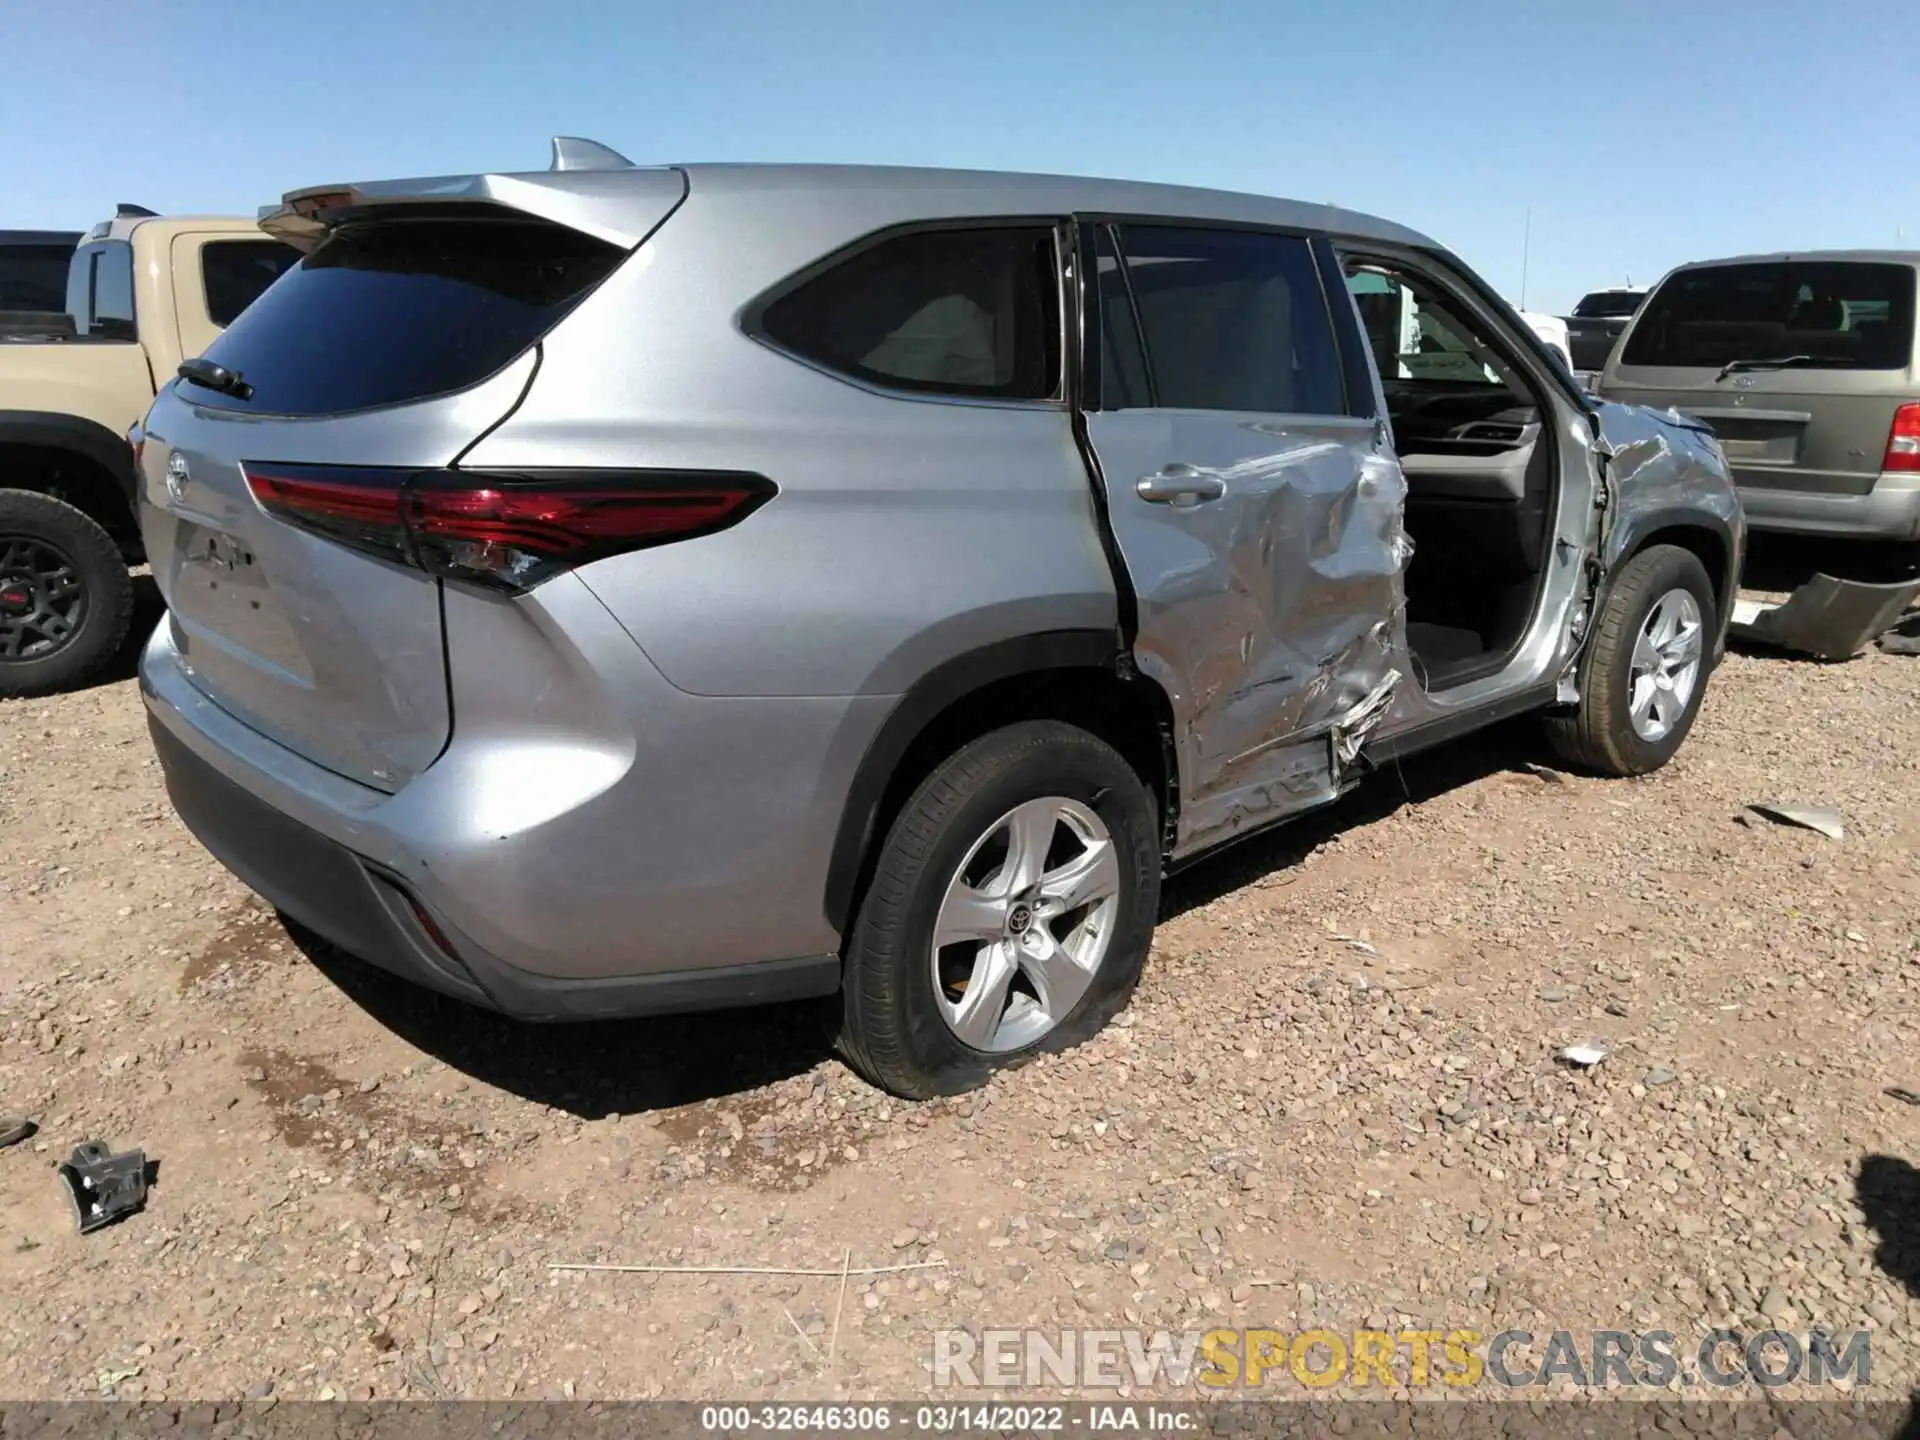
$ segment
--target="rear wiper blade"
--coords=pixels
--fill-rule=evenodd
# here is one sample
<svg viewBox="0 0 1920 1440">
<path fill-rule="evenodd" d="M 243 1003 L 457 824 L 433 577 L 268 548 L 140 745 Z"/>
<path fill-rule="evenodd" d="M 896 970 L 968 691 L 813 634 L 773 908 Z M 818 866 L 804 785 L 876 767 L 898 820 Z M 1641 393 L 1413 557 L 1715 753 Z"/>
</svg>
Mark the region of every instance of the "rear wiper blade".
<svg viewBox="0 0 1920 1440">
<path fill-rule="evenodd" d="M 1798 354 L 1780 357 L 1731 360 L 1722 367 L 1716 376 L 1716 380 L 1723 380 L 1732 374 L 1744 372 L 1847 363 L 1831 357 L 1820 357 L 1804 354 Z"/>
<path fill-rule="evenodd" d="M 197 385 L 244 400 L 251 398 L 254 388 L 237 372 L 202 357 L 186 360 L 177 367 L 177 375 Z"/>
</svg>

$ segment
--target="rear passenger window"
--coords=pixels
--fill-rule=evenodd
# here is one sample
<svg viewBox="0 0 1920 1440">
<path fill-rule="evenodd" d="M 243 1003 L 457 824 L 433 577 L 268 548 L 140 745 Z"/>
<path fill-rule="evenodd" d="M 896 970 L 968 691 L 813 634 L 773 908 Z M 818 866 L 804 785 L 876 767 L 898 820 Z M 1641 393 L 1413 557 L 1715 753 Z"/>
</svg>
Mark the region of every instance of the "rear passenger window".
<svg viewBox="0 0 1920 1440">
<path fill-rule="evenodd" d="M 1229 230 L 1136 226 L 1119 226 L 1119 239 L 1156 405 L 1161 407 L 1343 416 L 1347 411 L 1329 311 L 1309 244 L 1305 238 Z M 1124 352 L 1130 337 L 1110 331 L 1103 337 L 1104 353 Z M 1105 303 L 1102 313 L 1111 316 L 1118 306 Z M 1111 293 L 1103 273 L 1103 300 Z"/>
<path fill-rule="evenodd" d="M 864 248 L 767 305 L 759 323 L 767 337 L 794 353 L 852 377 L 893 388 L 961 397 L 1025 400 L 1052 399 L 1060 393 L 1060 319 L 1054 232 L 1050 226 L 928 230 L 896 236 Z"/>
<path fill-rule="evenodd" d="M 265 239 L 208 242 L 201 251 L 201 273 L 209 317 L 215 325 L 225 328 L 285 271 L 301 260 L 301 252 L 282 242 Z"/>
</svg>

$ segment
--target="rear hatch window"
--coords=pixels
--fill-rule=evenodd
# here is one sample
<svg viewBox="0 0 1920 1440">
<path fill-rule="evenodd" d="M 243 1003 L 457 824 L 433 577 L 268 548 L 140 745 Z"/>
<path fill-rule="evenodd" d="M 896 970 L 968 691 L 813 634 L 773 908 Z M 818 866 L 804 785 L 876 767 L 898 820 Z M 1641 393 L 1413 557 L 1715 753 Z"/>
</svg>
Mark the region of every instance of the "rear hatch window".
<svg viewBox="0 0 1920 1440">
<path fill-rule="evenodd" d="M 1573 312 L 1574 318 L 1605 319 L 1630 318 L 1637 310 L 1644 296 L 1637 292 L 1596 292 L 1583 297 L 1576 305 Z"/>
<path fill-rule="evenodd" d="M 1915 268 L 1906 264 L 1842 261 L 1768 261 L 1705 267 L 1675 273 L 1655 291 L 1629 336 L 1619 361 L 1623 366 L 1717 368 L 1740 362 L 1791 360 L 1809 367 L 1864 370 L 1906 370 L 1912 361 L 1915 296 Z"/>
<path fill-rule="evenodd" d="M 207 358 L 239 374 L 252 391 L 245 397 L 195 386 L 190 398 L 199 405 L 285 415 L 334 414 L 408 402 L 461 390 L 498 370 L 533 343 L 618 265 L 625 252 L 593 237 L 549 222 L 515 217 L 477 220 L 468 216 L 348 222 L 334 231 L 250 305 L 206 352 Z"/>
</svg>

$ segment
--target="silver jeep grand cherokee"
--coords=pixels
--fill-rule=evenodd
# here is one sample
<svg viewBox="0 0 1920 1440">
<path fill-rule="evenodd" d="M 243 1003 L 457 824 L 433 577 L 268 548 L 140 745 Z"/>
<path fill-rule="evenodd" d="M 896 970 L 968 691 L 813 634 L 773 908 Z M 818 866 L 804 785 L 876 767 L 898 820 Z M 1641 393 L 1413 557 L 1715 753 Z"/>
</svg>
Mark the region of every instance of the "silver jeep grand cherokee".
<svg viewBox="0 0 1920 1440">
<path fill-rule="evenodd" d="M 1661 766 L 1687 736 L 1717 658 L 1744 542 L 1741 512 L 1716 443 L 1698 424 L 1584 397 L 1516 315 L 1450 253 L 1400 225 L 1321 206 L 1193 189 L 1053 177 L 861 168 L 636 167 L 590 142 L 557 141 L 551 171 L 389 181 L 294 192 L 268 224 L 308 253 L 153 404 L 140 480 L 146 545 L 171 611 L 145 652 L 141 681 L 174 804 L 212 853 L 286 914 L 355 956 L 446 993 L 528 1019 L 597 1018 L 842 994 L 844 1053 L 876 1082 L 911 1096 L 970 1087 L 997 1064 L 1083 1039 L 1124 1005 L 1148 950 L 1163 869 L 1335 799 L 1389 759 L 1533 709 L 1572 761 L 1618 776 Z"/>
</svg>

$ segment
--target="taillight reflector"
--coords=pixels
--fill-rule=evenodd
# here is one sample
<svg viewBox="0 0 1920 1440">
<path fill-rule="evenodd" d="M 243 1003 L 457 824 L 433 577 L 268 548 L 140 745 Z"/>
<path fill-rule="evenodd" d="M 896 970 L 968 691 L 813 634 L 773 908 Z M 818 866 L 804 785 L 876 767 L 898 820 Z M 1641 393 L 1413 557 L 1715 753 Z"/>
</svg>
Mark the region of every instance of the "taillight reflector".
<svg viewBox="0 0 1920 1440">
<path fill-rule="evenodd" d="M 766 478 L 744 472 L 592 471 L 492 473 L 247 463 L 243 467 L 251 491 L 267 513 L 303 529 L 388 560 L 514 592 L 529 588 L 561 571 L 627 551 L 708 534 L 736 523 L 776 492 Z"/>
<path fill-rule="evenodd" d="M 243 466 L 251 492 L 268 513 L 308 531 L 389 560 L 412 563 L 412 551 L 402 518 L 402 496 L 409 473 L 380 470 L 350 470 L 340 467 L 291 467 L 262 471 Z"/>
<path fill-rule="evenodd" d="M 1883 470 L 1910 472 L 1920 471 L 1920 404 L 1908 404 L 1900 407 L 1895 413 L 1883 461 Z"/>
</svg>

